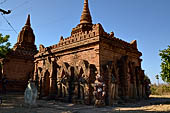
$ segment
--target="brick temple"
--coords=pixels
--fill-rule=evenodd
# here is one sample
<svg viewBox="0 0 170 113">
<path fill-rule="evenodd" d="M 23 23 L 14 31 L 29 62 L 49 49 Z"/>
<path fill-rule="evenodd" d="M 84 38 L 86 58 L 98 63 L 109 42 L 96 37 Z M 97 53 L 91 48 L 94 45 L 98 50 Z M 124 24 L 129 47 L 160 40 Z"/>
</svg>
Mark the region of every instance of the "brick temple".
<svg viewBox="0 0 170 113">
<path fill-rule="evenodd" d="M 25 25 L 20 32 L 17 39 L 17 43 L 13 46 L 12 50 L 7 54 L 6 58 L 0 59 L 0 63 L 3 65 L 2 68 L 2 75 L 6 77 L 8 81 L 7 87 L 7 91 L 24 91 L 28 83 L 28 81 L 33 73 L 34 71 L 34 56 L 37 52 L 37 49 L 35 43 L 35 36 L 31 27 L 30 20 L 30 16 L 29 14 Z M 3 84 L 0 84 L 0 88 L 1 86 Z M 1 75 L 0 77 L 1 79 Z"/>
<path fill-rule="evenodd" d="M 3 58 L 3 63 L 4 65 L 2 74 L 7 76 L 8 80 L 10 81 L 9 84 L 16 84 L 10 86 L 11 90 L 14 89 L 18 89 L 22 91 L 26 86 L 27 82 L 31 77 L 37 84 L 38 88 L 40 97 L 55 97 L 55 99 L 67 102 L 74 102 L 72 103 L 80 102 L 86 104 L 94 104 L 95 97 L 94 96 L 94 86 L 96 79 L 97 75 L 100 75 L 104 84 L 106 94 L 105 95 L 104 100 L 107 105 L 111 105 L 117 100 L 141 99 L 146 97 L 146 86 L 144 80 L 144 71 L 141 67 L 142 58 L 141 60 L 142 53 L 138 51 L 136 39 L 129 43 L 118 38 L 114 36 L 114 32 L 109 33 L 105 32 L 105 31 L 100 23 L 96 24 L 93 24 L 88 4 L 88 0 L 84 0 L 84 6 L 81 17 L 80 22 L 76 27 L 72 29 L 70 36 L 65 38 L 61 36 L 59 43 L 48 47 L 44 47 L 44 46 L 40 44 L 38 54 L 35 44 L 34 45 L 35 38 L 30 22 L 30 17 L 29 15 L 25 25 L 19 34 L 17 42 L 14 46 L 12 51 L 5 60 Z"/>
<path fill-rule="evenodd" d="M 55 95 L 58 100 L 75 102 L 80 101 L 86 104 L 94 103 L 94 98 L 93 93 L 94 89 L 93 85 L 96 79 L 96 75 L 99 74 L 102 76 L 103 80 L 106 85 L 106 99 L 105 97 L 106 104 L 111 104 L 117 99 L 137 99 L 145 97 L 144 72 L 141 68 L 141 58 L 142 53 L 138 51 L 136 39 L 129 43 L 115 37 L 113 32 L 109 33 L 105 32 L 101 24 L 93 24 L 92 19 L 88 5 L 88 0 L 84 0 L 84 6 L 80 21 L 80 23 L 76 27 L 71 30 L 71 36 L 65 38 L 61 36 L 59 43 L 48 47 L 45 47 L 42 45 L 39 46 L 39 52 L 34 56 L 35 60 L 34 80 L 38 81 L 40 90 L 40 95 L 42 97 Z"/>
</svg>

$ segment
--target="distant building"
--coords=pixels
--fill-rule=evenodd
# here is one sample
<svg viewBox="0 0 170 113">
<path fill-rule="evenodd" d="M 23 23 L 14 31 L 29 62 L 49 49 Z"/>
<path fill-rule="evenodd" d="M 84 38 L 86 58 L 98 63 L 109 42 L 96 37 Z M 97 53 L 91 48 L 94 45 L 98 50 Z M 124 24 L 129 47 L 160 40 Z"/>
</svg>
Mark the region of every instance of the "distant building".
<svg viewBox="0 0 170 113">
<path fill-rule="evenodd" d="M 35 43 L 35 37 L 33 31 L 31 27 L 30 20 L 30 14 L 28 17 L 25 25 L 20 32 L 18 36 L 17 42 L 12 49 L 13 50 L 9 53 L 7 55 L 5 59 L 0 59 L 1 64 L 3 65 L 2 70 L 2 76 L 6 76 L 8 82 L 7 83 L 7 91 L 24 91 L 27 85 L 28 80 L 32 77 L 30 76 L 33 75 L 34 65 L 34 56 L 37 52 L 37 49 Z M 0 86 L 1 88 L 1 83 Z"/>
<path fill-rule="evenodd" d="M 101 24 L 93 24 L 91 16 L 88 5 L 88 0 L 84 0 L 84 8 L 81 16 L 80 23 L 76 27 L 72 29 L 71 36 L 66 38 L 61 37 L 59 43 L 55 45 L 49 47 L 45 47 L 42 45 L 39 46 L 39 52 L 34 56 L 35 60 L 34 80 L 38 82 L 39 90 L 41 97 L 46 96 L 55 96 L 57 100 L 76 102 L 80 101 L 86 104 L 94 103 L 94 98 L 93 93 L 94 89 L 93 85 L 97 74 L 101 75 L 106 86 L 106 96 L 105 100 L 106 104 L 112 105 L 114 102 L 114 100 L 121 99 L 137 99 L 145 97 L 144 72 L 141 68 L 141 61 L 140 57 L 142 53 L 138 51 L 136 39 L 129 43 L 115 37 L 113 32 L 109 33 L 105 32 Z"/>
</svg>

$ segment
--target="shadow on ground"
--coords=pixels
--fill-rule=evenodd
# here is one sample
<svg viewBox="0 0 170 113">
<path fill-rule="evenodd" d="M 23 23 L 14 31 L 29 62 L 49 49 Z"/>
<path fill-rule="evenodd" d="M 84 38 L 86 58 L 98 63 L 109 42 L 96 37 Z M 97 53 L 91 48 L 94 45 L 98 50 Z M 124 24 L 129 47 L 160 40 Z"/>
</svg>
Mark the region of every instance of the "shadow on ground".
<svg viewBox="0 0 170 113">
<path fill-rule="evenodd" d="M 64 103 L 52 100 L 53 101 L 37 100 L 37 105 L 35 106 L 29 106 L 24 104 L 24 97 L 23 93 L 9 93 L 6 95 L 1 95 L 2 99 L 3 97 L 3 102 L 0 106 L 0 113 L 170 113 L 170 98 L 164 98 L 166 97 L 161 98 L 153 97 L 148 100 L 144 100 L 136 102 L 126 103 L 119 104 L 115 106 L 111 107 L 112 106 L 108 106 L 100 108 L 95 108 L 94 106 L 78 105 L 66 103 Z"/>
</svg>

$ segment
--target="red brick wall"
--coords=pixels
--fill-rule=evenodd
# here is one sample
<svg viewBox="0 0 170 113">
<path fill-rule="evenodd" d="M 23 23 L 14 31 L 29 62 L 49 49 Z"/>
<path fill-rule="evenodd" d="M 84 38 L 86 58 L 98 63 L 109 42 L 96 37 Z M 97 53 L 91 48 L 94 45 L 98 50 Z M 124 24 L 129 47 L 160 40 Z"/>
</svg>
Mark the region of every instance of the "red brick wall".
<svg viewBox="0 0 170 113">
<path fill-rule="evenodd" d="M 27 86 L 27 84 L 28 78 L 33 70 L 34 66 L 34 65 L 33 61 L 29 60 L 22 59 L 10 58 L 10 60 L 4 63 L 3 70 L 3 75 L 6 75 L 8 81 L 7 88 L 8 91 L 24 91 L 26 86 Z"/>
</svg>

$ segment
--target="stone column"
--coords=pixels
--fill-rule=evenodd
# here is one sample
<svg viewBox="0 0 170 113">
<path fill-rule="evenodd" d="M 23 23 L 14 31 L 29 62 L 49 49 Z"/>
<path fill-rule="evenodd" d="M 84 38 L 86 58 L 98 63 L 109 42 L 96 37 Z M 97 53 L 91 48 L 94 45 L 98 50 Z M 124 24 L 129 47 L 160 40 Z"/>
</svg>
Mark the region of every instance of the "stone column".
<svg viewBox="0 0 170 113">
<path fill-rule="evenodd" d="M 132 100 L 134 96 L 133 92 L 134 88 L 134 84 L 132 83 L 130 83 L 131 88 L 130 89 L 130 97 Z"/>
<path fill-rule="evenodd" d="M 61 81 L 60 83 L 58 79 L 57 84 L 57 95 L 58 97 L 62 97 L 61 91 L 62 93 L 61 89 L 62 91 L 62 86 Z"/>
<path fill-rule="evenodd" d="M 108 86 L 108 91 L 107 91 L 108 98 L 107 98 L 109 102 L 109 105 L 112 105 L 113 104 L 113 86 L 114 86 L 113 83 L 111 81 L 112 80 L 112 73 L 111 73 L 111 70 L 108 70 L 108 73 L 107 73 L 108 75 L 107 76 L 108 77 L 108 84 L 107 85 Z M 114 88 L 115 88 L 115 87 Z"/>
<path fill-rule="evenodd" d="M 76 82 L 74 83 L 75 87 L 74 92 L 73 90 L 74 93 L 72 98 L 73 102 L 76 102 L 77 99 L 79 99 L 80 93 L 80 83 Z"/>
<path fill-rule="evenodd" d="M 118 90 L 119 86 L 118 83 L 116 83 L 115 88 L 115 99 L 120 99 L 119 95 L 118 94 Z"/>
<path fill-rule="evenodd" d="M 133 93 L 133 98 L 136 99 L 137 97 L 137 89 L 136 80 L 134 80 Z M 135 76 L 135 78 L 136 78 L 136 77 Z"/>
<path fill-rule="evenodd" d="M 131 80 L 130 82 L 131 76 L 129 72 L 128 71 L 127 78 L 127 88 L 128 86 L 127 93 L 127 99 L 131 98 Z"/>
<path fill-rule="evenodd" d="M 56 84 L 57 86 L 56 82 L 56 78 L 54 78 L 50 77 L 50 91 L 49 92 L 50 96 L 55 97 L 57 92 L 57 89 Z"/>
<path fill-rule="evenodd" d="M 140 82 L 139 89 L 140 87 L 139 92 L 139 96 L 141 100 L 143 93 L 143 88 L 141 83 Z"/>
<path fill-rule="evenodd" d="M 40 78 L 42 79 L 42 84 L 41 89 L 42 87 L 41 92 L 41 96 L 44 96 L 45 94 L 45 78 L 44 77 Z"/>
<path fill-rule="evenodd" d="M 36 81 L 36 80 L 37 76 L 36 78 L 38 72 L 37 65 L 36 61 L 35 63 L 34 70 L 33 80 Z"/>
</svg>

